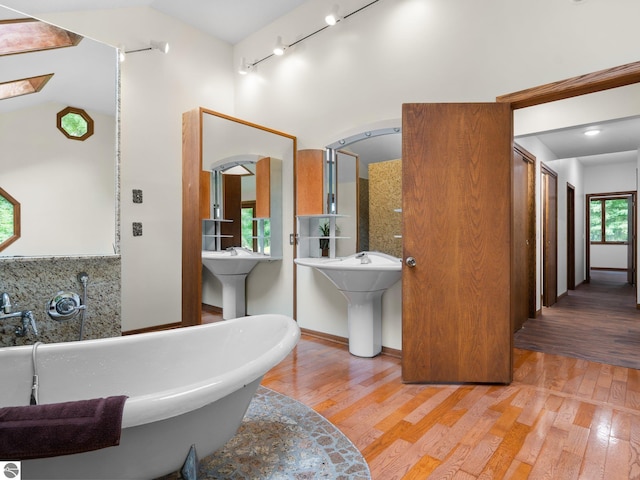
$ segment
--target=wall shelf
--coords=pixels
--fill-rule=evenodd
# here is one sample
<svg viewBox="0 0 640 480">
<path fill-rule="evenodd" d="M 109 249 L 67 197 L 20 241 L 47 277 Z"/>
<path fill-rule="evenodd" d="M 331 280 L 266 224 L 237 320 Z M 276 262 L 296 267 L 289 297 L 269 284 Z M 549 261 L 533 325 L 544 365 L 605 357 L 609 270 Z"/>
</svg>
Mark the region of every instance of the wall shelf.
<svg viewBox="0 0 640 480">
<path fill-rule="evenodd" d="M 311 215 L 297 215 L 299 237 L 298 248 L 298 257 L 320 257 L 322 252 L 319 245 L 319 241 L 324 239 L 329 241 L 329 258 L 335 258 L 336 244 L 337 240 L 351 238 L 337 235 L 339 228 L 337 224 L 337 219 L 342 218 L 348 218 L 348 215 L 334 214 L 313 214 Z M 320 226 L 324 221 L 328 220 L 329 224 L 329 236 L 318 235 Z"/>
</svg>

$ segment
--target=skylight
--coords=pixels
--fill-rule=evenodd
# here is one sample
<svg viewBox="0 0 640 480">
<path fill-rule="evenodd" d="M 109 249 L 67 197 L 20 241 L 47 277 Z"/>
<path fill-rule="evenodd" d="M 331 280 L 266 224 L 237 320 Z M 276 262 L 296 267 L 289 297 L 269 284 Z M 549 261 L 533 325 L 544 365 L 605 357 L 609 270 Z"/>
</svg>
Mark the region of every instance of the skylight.
<svg viewBox="0 0 640 480">
<path fill-rule="evenodd" d="M 79 35 L 49 24 L 30 18 L 17 19 L 0 21 L 0 56 L 17 54 L 59 48 L 74 46 L 80 42 L 83 37 Z"/>
<path fill-rule="evenodd" d="M 0 100 L 38 92 L 41 90 L 54 74 L 50 74 L 11 81 L 8 82 L 0 83 Z"/>
</svg>

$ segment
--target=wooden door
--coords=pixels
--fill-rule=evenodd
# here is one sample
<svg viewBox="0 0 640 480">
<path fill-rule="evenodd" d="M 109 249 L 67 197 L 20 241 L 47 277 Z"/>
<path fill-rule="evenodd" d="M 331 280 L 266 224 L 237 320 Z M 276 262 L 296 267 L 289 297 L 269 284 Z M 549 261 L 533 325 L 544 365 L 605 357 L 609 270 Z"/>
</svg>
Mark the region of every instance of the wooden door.
<svg viewBox="0 0 640 480">
<path fill-rule="evenodd" d="M 402 315 L 402 376 L 404 382 L 461 383 L 509 383 L 512 378 L 511 257 L 512 253 L 511 227 L 512 207 L 512 113 L 509 104 L 403 104 L 403 252 L 405 263 L 402 276 Z M 415 259 L 415 266 L 408 267 L 411 258 Z"/>
<path fill-rule="evenodd" d="M 514 332 L 520 329 L 531 315 L 531 299 L 535 299 L 535 212 L 532 207 L 534 178 L 535 171 L 531 168 L 535 161 L 535 157 L 518 145 L 514 146 L 513 165 L 513 255 L 514 281 L 512 287 L 513 303 L 512 307 Z"/>
<path fill-rule="evenodd" d="M 542 171 L 543 195 L 543 305 L 549 307 L 553 305 L 557 302 L 557 191 L 557 174 L 544 165 Z"/>
</svg>

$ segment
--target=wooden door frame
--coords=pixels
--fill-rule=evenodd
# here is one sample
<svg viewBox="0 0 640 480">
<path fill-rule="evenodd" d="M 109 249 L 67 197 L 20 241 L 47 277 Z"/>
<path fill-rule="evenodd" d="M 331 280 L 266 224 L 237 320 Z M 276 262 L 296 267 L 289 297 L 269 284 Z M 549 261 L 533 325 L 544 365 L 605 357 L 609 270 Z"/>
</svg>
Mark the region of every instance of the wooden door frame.
<svg viewBox="0 0 640 480">
<path fill-rule="evenodd" d="M 514 142 L 514 150 L 517 150 L 527 163 L 528 199 L 528 215 L 527 219 L 529 235 L 527 240 L 528 250 L 527 266 L 529 291 L 528 294 L 528 318 L 535 318 L 537 313 L 536 304 L 536 281 L 537 277 L 536 266 L 537 247 L 536 240 L 536 197 L 536 177 L 537 159 L 533 154 L 521 146 Z"/>
<path fill-rule="evenodd" d="M 566 207 L 567 213 L 567 290 L 571 290 L 575 289 L 575 234 L 575 186 L 567 182 L 566 186 L 567 194 L 567 203 Z"/>
<path fill-rule="evenodd" d="M 547 242 L 548 227 L 550 220 L 550 213 L 547 207 L 550 199 L 547 180 L 542 182 L 543 187 L 542 198 L 542 235 L 543 239 L 542 258 L 543 271 L 542 280 L 542 305 L 549 307 L 556 303 L 558 296 L 557 288 L 558 268 L 558 227 L 558 174 L 543 163 L 541 165 L 541 176 L 546 175 L 555 179 L 555 210 L 553 213 L 553 225 L 554 237 L 551 242 Z M 548 289 L 548 279 L 553 278 L 553 283 L 555 287 L 555 292 L 550 293 Z M 552 272 L 548 272 L 547 266 L 549 257 L 552 257 L 554 268 Z M 550 243 L 550 250 L 548 246 Z"/>
<path fill-rule="evenodd" d="M 630 63 L 554 82 L 507 94 L 496 97 L 496 101 L 510 104 L 512 110 L 548 103 L 634 84 L 640 83 L 640 61 Z M 634 264 L 634 269 L 637 270 L 637 255 Z"/>
</svg>

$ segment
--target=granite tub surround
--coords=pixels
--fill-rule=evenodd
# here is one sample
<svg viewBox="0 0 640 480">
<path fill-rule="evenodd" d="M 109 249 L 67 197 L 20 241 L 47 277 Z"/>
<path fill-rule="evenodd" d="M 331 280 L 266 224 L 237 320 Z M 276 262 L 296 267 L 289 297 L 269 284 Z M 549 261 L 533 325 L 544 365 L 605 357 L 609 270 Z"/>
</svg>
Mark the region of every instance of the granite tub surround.
<svg viewBox="0 0 640 480">
<path fill-rule="evenodd" d="M 57 322 L 47 315 L 48 304 L 59 291 L 69 291 L 77 293 L 82 300 L 83 288 L 77 277 L 80 272 L 88 273 L 87 304 L 83 334 L 83 339 L 92 339 L 117 336 L 121 336 L 121 257 L 117 255 L 109 256 L 39 257 L 0 257 L 0 293 L 7 292 L 11 299 L 13 311 L 32 310 L 40 333 L 36 338 L 30 330 L 25 337 L 16 337 L 15 329 L 20 323 L 20 319 L 10 319 L 0 320 L 0 347 L 31 344 L 37 341 L 48 343 L 72 341 L 78 340 L 81 314 L 72 319 Z"/>
</svg>

